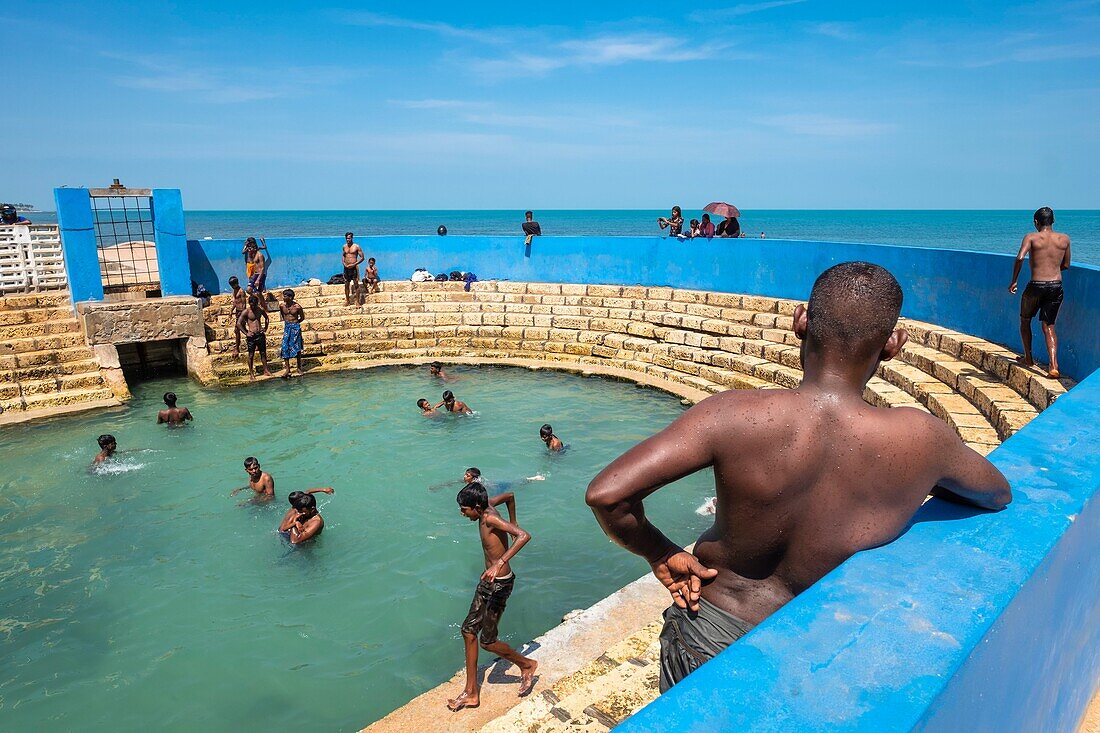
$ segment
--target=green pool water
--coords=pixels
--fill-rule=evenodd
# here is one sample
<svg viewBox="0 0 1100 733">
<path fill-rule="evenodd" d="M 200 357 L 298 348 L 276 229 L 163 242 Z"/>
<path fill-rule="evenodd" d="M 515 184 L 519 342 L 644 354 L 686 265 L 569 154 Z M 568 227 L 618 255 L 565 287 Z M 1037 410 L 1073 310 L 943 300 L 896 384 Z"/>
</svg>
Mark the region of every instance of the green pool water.
<svg viewBox="0 0 1100 733">
<path fill-rule="evenodd" d="M 607 542 L 582 500 L 586 484 L 608 461 L 673 420 L 684 409 L 675 397 L 611 380 L 506 368 L 455 369 L 458 380 L 444 386 L 423 369 L 391 368 L 266 383 L 230 391 L 205 391 L 182 379 L 143 383 L 127 408 L 0 430 L 0 730 L 136 731 L 355 730 L 447 678 L 462 664 L 459 628 L 483 565 L 475 526 L 460 516 L 454 499 L 464 467 L 478 465 L 490 483 L 516 485 L 519 521 L 534 537 L 513 563 L 518 580 L 501 625 L 502 638 L 517 646 L 556 625 L 567 611 L 590 605 L 648 570 L 644 563 Z M 649 512 L 677 541 L 690 542 L 708 522 L 694 511 L 712 491 L 712 476 L 698 475 L 667 488 L 651 499 Z M 337 493 L 319 498 L 327 529 L 311 546 L 291 547 L 275 531 L 291 490 L 328 485 Z M 277 500 L 266 505 L 240 504 L 248 497 L 229 493 L 246 482 L 241 461 L 254 454 L 276 479 Z M 449 387 L 478 414 L 425 420 L 414 407 L 417 397 L 436 398 Z M 161 394 L 171 388 L 196 416 L 195 423 L 179 430 L 154 425 Z M 121 454 L 103 473 L 89 472 L 97 435 L 116 434 Z M 548 455 L 537 431 L 548 420 L 569 447 L 562 455 Z"/>
</svg>

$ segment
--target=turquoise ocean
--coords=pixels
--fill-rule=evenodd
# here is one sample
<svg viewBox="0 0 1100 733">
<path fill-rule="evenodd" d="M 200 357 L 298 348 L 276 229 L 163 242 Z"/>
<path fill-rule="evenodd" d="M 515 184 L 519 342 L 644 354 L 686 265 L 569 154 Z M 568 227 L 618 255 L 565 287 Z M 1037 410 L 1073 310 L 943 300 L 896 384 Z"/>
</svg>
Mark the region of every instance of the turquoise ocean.
<svg viewBox="0 0 1100 733">
<path fill-rule="evenodd" d="M 769 238 L 872 243 L 987 251 L 1014 255 L 1024 234 L 1032 230 L 1032 210 L 743 210 L 740 222 L 746 236 L 759 237 L 762 232 Z M 188 210 L 185 214 L 189 239 L 259 236 L 338 236 L 349 230 L 360 236 L 434 234 L 441 224 L 453 235 L 519 235 L 524 212 L 519 210 L 396 210 L 214 211 Z M 656 223 L 657 216 L 668 216 L 668 210 L 535 210 L 545 235 L 574 236 L 597 235 L 663 235 Z M 1071 235 L 1074 262 L 1100 265 L 1100 210 L 1056 210 L 1056 228 Z M 50 212 L 28 215 L 36 222 L 51 223 L 56 220 Z M 699 218 L 702 212 L 684 207 L 684 219 Z"/>
</svg>

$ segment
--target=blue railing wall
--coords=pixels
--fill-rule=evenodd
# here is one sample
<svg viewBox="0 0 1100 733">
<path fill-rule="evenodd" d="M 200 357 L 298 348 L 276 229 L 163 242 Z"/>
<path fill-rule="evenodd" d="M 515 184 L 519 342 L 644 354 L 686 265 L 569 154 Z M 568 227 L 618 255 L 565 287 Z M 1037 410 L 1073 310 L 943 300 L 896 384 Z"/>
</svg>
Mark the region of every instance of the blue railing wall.
<svg viewBox="0 0 1100 733">
<path fill-rule="evenodd" d="M 1019 350 L 1019 296 L 1007 293 L 1013 257 L 997 254 L 925 248 L 783 240 L 696 240 L 688 242 L 651 237 L 542 237 L 526 248 L 519 237 L 442 237 L 384 236 L 359 239 L 366 254 L 376 258 L 383 279 L 407 279 L 418 266 L 436 272 L 473 271 L 481 278 L 575 283 L 671 286 L 804 299 L 817 276 L 830 265 L 847 260 L 865 260 L 882 265 L 895 274 L 905 290 L 905 315 L 976 335 Z M 1100 343 L 1096 325 L 1100 320 L 1100 267 L 1075 266 L 1065 273 L 1067 297 L 1058 322 L 1061 367 L 1064 373 L 1079 379 L 1100 367 Z M 294 286 L 312 277 L 324 281 L 341 270 L 340 253 L 343 237 L 275 238 L 266 240 L 271 260 L 267 287 Z M 227 289 L 228 276 L 235 274 L 245 282 L 241 240 L 191 240 L 187 242 L 192 278 L 215 294 Z M 1034 325 L 1036 354 L 1046 354 L 1038 324 Z M 1021 276 L 1021 293 L 1029 275 L 1026 265 Z"/>
</svg>

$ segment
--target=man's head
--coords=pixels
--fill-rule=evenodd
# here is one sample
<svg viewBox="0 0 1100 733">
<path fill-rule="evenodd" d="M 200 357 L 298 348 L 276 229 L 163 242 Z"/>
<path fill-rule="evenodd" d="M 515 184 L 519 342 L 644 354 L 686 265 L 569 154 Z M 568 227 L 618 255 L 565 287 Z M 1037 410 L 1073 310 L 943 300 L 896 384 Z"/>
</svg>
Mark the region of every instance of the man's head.
<svg viewBox="0 0 1100 733">
<path fill-rule="evenodd" d="M 376 263 L 376 261 L 374 257 L 370 257 L 372 258 L 368 258 L 368 264 L 373 267 Z"/>
<path fill-rule="evenodd" d="M 295 292 L 291 289 L 285 289 L 282 294 L 284 301 L 288 306 L 294 302 Z"/>
<path fill-rule="evenodd" d="M 231 276 L 228 281 L 229 284 L 234 291 L 239 289 L 239 279 L 235 276 Z"/>
<path fill-rule="evenodd" d="M 7 224 L 18 222 L 18 213 L 14 206 L 10 204 L 3 204 L 0 208 L 0 220 Z"/>
<path fill-rule="evenodd" d="M 257 458 L 251 456 L 244 459 L 244 467 L 249 476 L 255 480 L 258 479 L 262 472 L 260 464 Z"/>
<path fill-rule="evenodd" d="M 1055 219 L 1053 210 L 1049 207 L 1042 207 L 1035 212 L 1034 217 L 1034 225 L 1037 230 L 1041 230 L 1048 227 L 1052 227 Z"/>
<path fill-rule="evenodd" d="M 434 376 L 438 376 L 443 370 L 443 366 L 441 362 L 435 361 L 430 364 L 429 367 L 430 374 Z"/>
<path fill-rule="evenodd" d="M 909 335 L 902 329 L 895 329 L 902 305 L 902 290 L 896 279 L 885 268 L 865 262 L 847 262 L 833 266 L 820 275 L 813 286 L 808 306 L 799 305 L 794 314 L 794 332 L 803 342 L 803 360 L 808 352 L 833 356 L 855 364 L 869 362 L 873 364 L 893 358 L 903 347 Z"/>
<path fill-rule="evenodd" d="M 475 481 L 467 484 L 458 492 L 457 499 L 461 514 L 471 520 L 478 520 L 488 507 L 488 496 L 485 487 L 480 483 Z"/>
<path fill-rule="evenodd" d="M 480 481 L 481 475 L 481 471 L 475 467 L 470 467 L 464 472 L 463 481 L 468 484 L 473 482 Z"/>
<path fill-rule="evenodd" d="M 449 407 L 454 404 L 455 398 L 453 393 L 449 390 L 443 392 L 442 397 L 444 403 Z"/>
<path fill-rule="evenodd" d="M 314 495 L 300 491 L 294 491 L 289 494 L 288 500 L 292 507 L 299 511 L 301 514 L 310 515 L 316 513 L 316 500 Z"/>
<path fill-rule="evenodd" d="M 526 211 L 525 214 L 525 218 L 527 222 L 533 221 L 533 212 L 531 211 Z"/>
<path fill-rule="evenodd" d="M 347 244 L 352 244 L 354 235 L 353 236 L 353 232 L 350 232 L 350 231 L 345 233 L 345 239 Z"/>
<path fill-rule="evenodd" d="M 97 441 L 100 448 L 109 452 L 113 452 L 117 447 L 116 438 L 110 434 L 103 434 L 98 437 Z"/>
<path fill-rule="evenodd" d="M 550 424 L 544 424 L 540 429 L 540 437 L 544 442 L 549 443 L 554 436 L 553 429 Z"/>
<path fill-rule="evenodd" d="M 172 392 L 166 392 L 163 396 L 163 400 L 166 405 L 170 408 L 175 408 L 177 400 L 177 396 Z"/>
<path fill-rule="evenodd" d="M 254 310 L 258 308 L 260 303 L 258 295 L 250 295 L 248 299 L 249 306 Z"/>
<path fill-rule="evenodd" d="M 250 250 L 257 249 L 257 243 L 255 237 L 248 237 L 245 241 L 246 248 Z"/>
<path fill-rule="evenodd" d="M 422 398 L 417 401 L 417 405 L 421 410 L 428 411 L 431 406 L 427 399 Z"/>
</svg>

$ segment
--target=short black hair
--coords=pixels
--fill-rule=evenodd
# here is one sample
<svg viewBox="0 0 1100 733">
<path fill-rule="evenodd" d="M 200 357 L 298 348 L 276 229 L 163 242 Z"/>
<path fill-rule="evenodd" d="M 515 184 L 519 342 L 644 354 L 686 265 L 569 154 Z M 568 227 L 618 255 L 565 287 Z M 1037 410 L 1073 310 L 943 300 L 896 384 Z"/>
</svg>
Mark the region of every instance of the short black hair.
<svg viewBox="0 0 1100 733">
<path fill-rule="evenodd" d="M 903 300 L 902 288 L 892 274 L 880 266 L 865 262 L 847 262 L 830 267 L 818 277 L 812 289 L 808 307 L 808 334 L 811 344 L 827 350 L 844 351 L 859 358 L 882 349 L 897 323 Z"/>
<path fill-rule="evenodd" d="M 465 507 L 477 509 L 483 511 L 488 508 L 488 496 L 485 487 L 480 483 L 475 481 L 464 486 L 458 493 L 456 498 L 460 507 Z"/>
<path fill-rule="evenodd" d="M 256 245 L 257 243 L 255 237 L 250 236 L 248 237 L 247 237 L 245 241 L 246 245 Z"/>
<path fill-rule="evenodd" d="M 354 236 L 353 232 L 349 231 L 345 233 L 345 237 L 350 236 Z"/>
<path fill-rule="evenodd" d="M 427 399 L 422 398 L 416 401 L 418 402 L 416 403 L 418 407 L 423 408 L 424 406 L 429 404 Z"/>
<path fill-rule="evenodd" d="M 371 258 L 368 258 L 368 263 L 375 263 L 376 261 L 377 260 L 373 257 L 369 257 Z"/>
<path fill-rule="evenodd" d="M 257 458 L 253 456 L 248 456 L 244 461 L 244 467 L 249 468 L 255 466 L 259 466 L 259 462 Z"/>
<path fill-rule="evenodd" d="M 525 213 L 525 217 L 528 216 L 532 216 L 533 218 L 533 212 L 531 211 L 526 211 Z"/>
<path fill-rule="evenodd" d="M 114 436 L 110 434 L 103 434 L 98 437 L 97 441 L 99 446 L 105 449 L 108 445 L 113 444 L 117 444 L 116 440 Z"/>
<path fill-rule="evenodd" d="M 1052 226 L 1054 222 L 1054 211 L 1049 207 L 1043 206 L 1037 210 L 1034 215 L 1034 220 L 1037 225 L 1041 227 Z"/>
<path fill-rule="evenodd" d="M 177 397 L 174 392 L 169 391 L 164 394 L 163 400 L 167 406 L 174 407 L 177 400 Z"/>
<path fill-rule="evenodd" d="M 431 369 L 432 368 L 442 370 L 443 366 L 443 364 L 442 363 L 438 361 L 434 361 L 429 365 Z"/>
<path fill-rule="evenodd" d="M 472 475 L 476 478 L 481 478 L 481 470 L 475 467 L 471 467 L 466 469 L 465 473 L 468 473 Z"/>
<path fill-rule="evenodd" d="M 295 294 L 293 290 L 288 288 L 283 291 L 283 297 L 288 296 L 292 299 L 294 298 Z"/>
<path fill-rule="evenodd" d="M 299 510 L 306 510 L 316 508 L 316 500 L 314 495 L 300 491 L 294 491 L 289 494 L 288 499 L 289 503 L 295 508 Z"/>
<path fill-rule="evenodd" d="M 540 435 L 543 437 L 548 437 L 553 435 L 553 427 L 549 424 L 544 424 L 540 429 Z"/>
<path fill-rule="evenodd" d="M 452 391 L 448 390 L 444 391 L 442 396 L 444 401 L 453 400 L 455 399 Z"/>
<path fill-rule="evenodd" d="M 229 284 L 232 285 L 239 284 L 239 279 L 235 276 L 231 276 L 228 280 Z"/>
<path fill-rule="evenodd" d="M 255 295 L 249 295 L 248 302 L 250 307 L 254 307 L 259 305 L 259 297 Z"/>
</svg>

